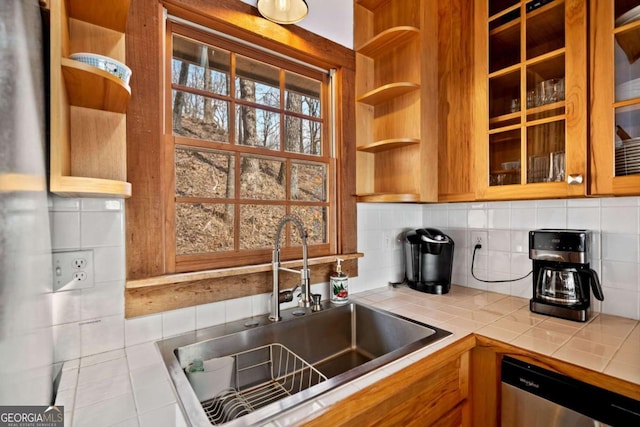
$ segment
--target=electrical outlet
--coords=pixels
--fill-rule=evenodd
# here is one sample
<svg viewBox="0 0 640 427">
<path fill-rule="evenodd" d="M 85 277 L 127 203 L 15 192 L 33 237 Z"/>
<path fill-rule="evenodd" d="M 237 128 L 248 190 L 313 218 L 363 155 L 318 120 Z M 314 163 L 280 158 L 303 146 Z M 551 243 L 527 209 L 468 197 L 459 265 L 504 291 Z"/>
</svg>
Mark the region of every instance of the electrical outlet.
<svg viewBox="0 0 640 427">
<path fill-rule="evenodd" d="M 73 273 L 73 279 L 76 281 L 83 281 L 87 280 L 88 276 L 86 272 L 82 271 L 78 271 Z"/>
<path fill-rule="evenodd" d="M 87 265 L 87 260 L 84 258 L 75 258 L 72 263 L 74 268 L 79 270 L 84 269 Z"/>
<path fill-rule="evenodd" d="M 94 287 L 93 250 L 84 250 L 80 251 L 52 252 L 53 268 L 53 287 L 54 291 L 61 291 Z"/>
<path fill-rule="evenodd" d="M 478 235 L 478 236 L 475 237 L 475 241 L 474 245 L 480 244 L 478 245 L 483 245 L 483 241 L 482 237 Z"/>
</svg>

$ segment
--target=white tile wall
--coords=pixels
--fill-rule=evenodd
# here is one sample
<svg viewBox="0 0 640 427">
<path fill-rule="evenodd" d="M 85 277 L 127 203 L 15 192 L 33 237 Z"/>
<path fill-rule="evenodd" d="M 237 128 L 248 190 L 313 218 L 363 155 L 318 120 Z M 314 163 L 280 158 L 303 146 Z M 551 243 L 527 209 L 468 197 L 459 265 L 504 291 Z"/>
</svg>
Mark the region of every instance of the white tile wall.
<svg viewBox="0 0 640 427">
<path fill-rule="evenodd" d="M 483 249 L 477 252 L 474 265 L 475 275 L 482 279 L 497 280 L 521 277 L 531 271 L 531 261 L 528 257 L 528 231 L 537 228 L 586 228 L 592 230 L 594 237 L 591 265 L 599 273 L 605 297 L 602 303 L 594 301 L 594 308 L 605 313 L 640 319 L 640 198 L 634 197 L 583 199 L 465 203 L 420 205 L 388 204 L 358 204 L 358 250 L 366 255 L 359 262 L 359 277 L 351 281 L 352 293 L 386 285 L 388 281 L 400 279 L 403 275 L 401 235 L 406 228 L 425 227 L 440 228 L 455 240 L 453 282 L 465 286 L 484 289 L 522 297 L 530 297 L 532 285 L 530 276 L 512 283 L 488 284 L 475 280 L 470 271 L 474 244 L 478 238 L 482 239 Z M 422 210 L 422 221 L 418 223 L 405 221 L 408 212 L 414 217 L 416 210 Z M 388 243 L 389 235 L 394 237 L 393 244 Z"/>
<path fill-rule="evenodd" d="M 358 250 L 366 254 L 359 261 L 359 277 L 350 279 L 351 293 L 387 286 L 389 281 L 400 281 L 404 275 L 403 235 L 407 230 L 427 226 L 440 228 L 452 236 L 456 244 L 453 282 L 465 286 L 491 290 L 516 296 L 529 297 L 531 292 L 531 277 L 511 283 L 488 284 L 475 280 L 470 273 L 473 245 L 478 237 L 482 239 L 484 250 L 477 252 L 474 271 L 477 277 L 485 279 L 507 279 L 524 275 L 530 271 L 531 262 L 528 258 L 528 230 L 543 227 L 563 227 L 590 228 L 595 234 L 592 266 L 600 274 L 606 301 L 594 305 L 602 312 L 640 319 L 640 197 L 621 198 L 495 202 L 420 205 L 406 204 L 358 204 Z M 96 285 L 92 288 L 56 293 L 52 298 L 54 349 L 55 362 L 111 351 L 242 318 L 269 313 L 269 293 L 124 320 L 125 255 L 124 232 L 124 205 L 121 200 L 89 199 L 65 199 L 51 196 L 50 210 L 53 250 L 93 249 Z M 328 297 L 327 283 L 315 285 L 312 291 Z M 293 304 L 283 304 L 284 309 Z"/>
<path fill-rule="evenodd" d="M 124 206 L 122 200 L 98 199 L 66 199 L 51 195 L 49 210 L 52 225 L 51 230 L 52 250 L 93 249 L 95 280 L 94 287 L 84 289 L 53 293 L 52 300 L 54 348 L 54 361 L 58 362 L 123 348 L 125 335 L 124 310 L 125 259 L 124 242 Z"/>
</svg>

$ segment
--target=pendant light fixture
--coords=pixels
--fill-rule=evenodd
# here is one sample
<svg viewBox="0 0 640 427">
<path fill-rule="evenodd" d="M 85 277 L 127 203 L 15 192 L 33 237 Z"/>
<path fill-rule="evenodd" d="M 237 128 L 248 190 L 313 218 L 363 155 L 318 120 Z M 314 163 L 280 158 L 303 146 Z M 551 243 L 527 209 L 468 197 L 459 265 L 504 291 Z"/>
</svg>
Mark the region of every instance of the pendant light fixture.
<svg viewBox="0 0 640 427">
<path fill-rule="evenodd" d="M 280 24 L 293 24 L 299 22 L 307 16 L 308 12 L 308 6 L 305 0 L 257 0 L 257 7 L 260 14 L 265 18 L 273 22 Z"/>
</svg>

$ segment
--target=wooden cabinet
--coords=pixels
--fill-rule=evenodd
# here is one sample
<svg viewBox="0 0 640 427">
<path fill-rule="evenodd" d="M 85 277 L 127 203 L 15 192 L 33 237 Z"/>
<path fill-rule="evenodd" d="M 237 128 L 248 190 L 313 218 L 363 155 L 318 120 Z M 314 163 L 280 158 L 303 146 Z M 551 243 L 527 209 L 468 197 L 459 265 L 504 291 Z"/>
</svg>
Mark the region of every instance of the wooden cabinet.
<svg viewBox="0 0 640 427">
<path fill-rule="evenodd" d="M 410 365 L 397 373 L 379 381 L 349 397 L 327 408 L 323 413 L 304 425 L 308 427 L 313 426 L 362 426 L 385 425 L 410 426 L 471 426 L 468 401 L 470 351 L 475 344 L 475 338 L 470 336 L 458 342 Z"/>
<path fill-rule="evenodd" d="M 587 0 L 557 0 L 536 2 L 507 0 L 476 1 L 475 19 L 476 85 L 475 101 L 477 146 L 476 157 L 477 197 L 481 199 L 515 199 L 583 196 L 586 192 L 587 170 Z"/>
<path fill-rule="evenodd" d="M 436 43 L 437 3 L 424 0 L 354 0 L 356 61 L 356 139 L 357 143 L 356 190 L 359 201 L 406 202 L 437 201 L 438 152 L 437 147 L 437 116 L 435 98 L 437 94 L 437 49 L 428 49 L 428 42 Z"/>
<path fill-rule="evenodd" d="M 130 197 L 131 186 L 126 180 L 126 108 L 131 94 L 129 86 L 118 78 L 104 71 L 68 58 L 71 53 L 86 52 L 107 56 L 125 63 L 125 29 L 130 0 L 101 1 L 97 0 L 50 0 L 50 191 L 62 196 L 75 197 Z"/>
<path fill-rule="evenodd" d="M 591 123 L 590 165 L 592 178 L 589 193 L 595 195 L 640 195 L 640 60 L 640 0 L 600 0 L 591 1 L 590 8 L 591 20 L 590 49 L 591 91 L 592 95 L 590 115 Z"/>
</svg>

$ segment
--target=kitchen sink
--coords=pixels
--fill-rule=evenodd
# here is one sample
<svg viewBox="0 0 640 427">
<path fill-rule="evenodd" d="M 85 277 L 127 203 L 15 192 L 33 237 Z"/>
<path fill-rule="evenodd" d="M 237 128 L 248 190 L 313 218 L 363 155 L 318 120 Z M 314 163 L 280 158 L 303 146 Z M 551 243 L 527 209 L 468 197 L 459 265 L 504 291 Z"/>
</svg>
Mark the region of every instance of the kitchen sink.
<svg viewBox="0 0 640 427">
<path fill-rule="evenodd" d="M 447 337 L 450 332 L 357 302 L 340 306 L 324 303 L 326 309 L 319 311 L 293 309 L 283 311 L 281 322 L 270 322 L 266 315 L 229 323 L 162 340 L 157 343 L 186 418 L 192 425 L 205 426 L 213 424 L 244 425 L 264 422 L 284 411 L 412 352 Z M 215 397 L 209 396 L 201 403 L 193 388 L 199 389 L 198 395 L 202 398 L 202 389 L 189 381 L 202 373 L 184 373 L 195 360 L 215 363 L 226 368 L 206 372 L 205 378 L 204 387 L 218 386 Z"/>
</svg>

